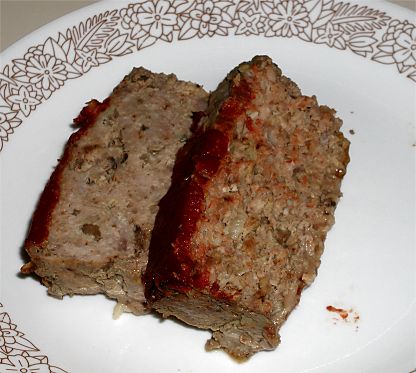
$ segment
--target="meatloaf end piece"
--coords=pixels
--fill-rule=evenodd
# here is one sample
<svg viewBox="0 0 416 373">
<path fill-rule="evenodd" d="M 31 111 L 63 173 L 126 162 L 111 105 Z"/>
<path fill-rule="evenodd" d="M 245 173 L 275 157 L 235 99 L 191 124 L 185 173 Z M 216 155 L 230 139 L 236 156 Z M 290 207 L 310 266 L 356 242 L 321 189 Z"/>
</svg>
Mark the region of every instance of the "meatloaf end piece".
<svg viewBox="0 0 416 373">
<path fill-rule="evenodd" d="M 152 307 L 167 317 L 172 315 L 189 324 L 213 331 L 212 339 L 207 342 L 207 350 L 222 348 L 235 358 L 244 360 L 257 351 L 274 349 L 279 343 L 279 329 L 299 301 L 302 289 L 311 284 L 316 275 L 327 232 L 334 223 L 334 210 L 341 195 L 340 187 L 349 159 L 348 153 L 349 143 L 340 131 L 341 121 L 334 116 L 335 111 L 325 106 L 319 106 L 315 97 L 302 96 L 297 86 L 283 75 L 268 57 L 258 56 L 248 63 L 243 63 L 234 69 L 211 96 L 208 112 L 200 131 L 179 151 L 175 165 L 170 189 L 160 203 L 149 251 L 149 260 L 144 278 L 147 298 Z"/>
<path fill-rule="evenodd" d="M 60 298 L 65 295 L 103 293 L 124 305 L 131 311 L 137 314 L 145 312 L 145 299 L 141 276 L 147 262 L 149 240 L 160 199 L 168 189 L 176 153 L 190 135 L 193 113 L 206 110 L 209 95 L 198 85 L 178 80 L 174 75 L 156 74 L 142 68 L 135 68 L 114 90 L 111 96 L 102 103 L 93 100 L 84 108 L 74 123 L 81 128 L 69 138 L 62 156 L 39 200 L 25 244 L 25 248 L 31 261 L 22 267 L 23 272 L 35 272 L 47 287 L 49 294 Z"/>
</svg>

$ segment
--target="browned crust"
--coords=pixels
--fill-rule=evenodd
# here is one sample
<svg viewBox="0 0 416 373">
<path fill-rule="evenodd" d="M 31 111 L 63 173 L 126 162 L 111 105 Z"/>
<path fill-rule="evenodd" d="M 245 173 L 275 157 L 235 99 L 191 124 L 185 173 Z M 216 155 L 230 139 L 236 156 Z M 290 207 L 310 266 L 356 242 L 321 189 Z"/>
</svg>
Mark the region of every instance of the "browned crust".
<svg viewBox="0 0 416 373">
<path fill-rule="evenodd" d="M 197 223 L 201 218 L 207 185 L 210 179 L 214 178 L 223 160 L 229 153 L 228 145 L 232 137 L 233 121 L 244 112 L 245 107 L 255 97 L 247 83 L 243 78 L 238 85 L 232 86 L 232 94 L 222 105 L 215 127 L 202 131 L 196 132 L 194 136 L 178 153 L 172 177 L 172 185 L 168 192 L 159 203 L 160 208 L 156 218 L 149 250 L 149 259 L 144 278 L 147 301 L 152 302 L 161 297 L 165 289 L 187 292 L 193 289 L 207 289 L 209 273 L 196 274 L 192 257 L 191 238 L 197 228 Z M 208 289 L 213 294 L 220 298 L 229 299 L 230 297 L 217 289 L 217 283 Z"/>
<path fill-rule="evenodd" d="M 111 99 L 108 98 L 101 103 L 96 100 L 90 101 L 82 110 L 78 117 L 74 120 L 74 124 L 80 127 L 76 132 L 71 135 L 64 149 L 63 155 L 45 187 L 37 205 L 36 209 L 34 213 L 28 235 L 24 245 L 26 250 L 33 246 L 39 246 L 48 239 L 51 216 L 58 201 L 60 196 L 60 187 L 62 175 L 69 162 L 73 148 L 76 144 L 97 121 L 96 120 L 100 113 L 104 111 L 109 105 Z M 34 266 L 28 263 L 22 267 L 22 273 L 28 273 L 33 272 Z"/>
<path fill-rule="evenodd" d="M 284 76 L 268 57 L 259 56 L 235 69 L 211 96 L 207 120 L 177 156 L 170 189 L 160 203 L 149 251 L 149 260 L 144 278 L 146 299 L 150 305 L 166 317 L 173 315 L 188 324 L 213 331 L 213 338 L 207 345 L 208 349 L 222 348 L 234 357 L 247 358 L 257 351 L 274 349 L 279 343 L 278 330 L 299 301 L 302 289 L 313 281 L 319 264 L 326 233 L 334 221 L 326 216 L 332 215 L 340 194 L 339 189 L 348 161 L 348 142 L 338 130 L 341 122 L 335 118 L 333 109 L 318 105 L 314 97 L 302 96 L 296 85 Z M 243 216 L 248 215 L 246 227 L 250 234 L 234 236 L 227 227 L 239 216 L 229 211 L 240 206 L 233 201 L 255 201 L 259 201 L 270 202 L 269 213 L 275 205 L 279 215 L 256 213 L 255 208 L 262 210 L 264 205 L 242 204 Z M 309 178 L 296 179 L 295 166 L 309 165 L 306 159 L 313 160 L 312 166 L 328 159 L 328 168 L 312 167 Z M 319 128 L 327 128 L 336 144 L 321 154 L 312 149 L 323 149 L 325 137 L 319 137 Z M 279 227 L 293 227 L 295 244 L 286 244 L 287 239 L 280 237 Z M 257 155 L 266 167 L 250 168 L 252 179 L 241 173 L 241 165 L 259 163 Z M 299 157 L 300 125 L 305 125 L 305 158 Z M 254 157 L 244 149 L 239 152 L 232 146 L 249 144 L 255 151 Z M 283 215 L 290 215 L 289 201 L 298 212 L 293 221 L 284 220 Z M 263 196 L 260 190 L 271 182 L 275 182 L 273 193 Z M 285 119 L 293 121 L 292 133 L 279 130 L 284 127 Z M 297 239 L 304 234 L 314 244 L 312 249 Z M 309 223 L 314 235 L 308 236 L 299 224 Z M 233 182 L 238 196 L 223 193 Z M 324 208 L 320 196 L 331 195 L 330 204 Z M 330 149 L 338 149 L 336 162 L 330 162 Z M 264 248 L 259 241 L 273 234 Z M 257 221 L 265 230 L 253 230 Z M 323 179 L 330 180 L 327 192 Z M 267 132 L 273 125 L 279 132 Z M 309 197 L 320 194 L 312 203 Z M 250 182 L 255 188 L 244 187 Z M 273 122 L 273 108 L 277 109 Z M 280 142 L 274 140 L 273 136 L 279 137 Z M 316 192 L 312 185 L 321 188 Z M 259 240 L 255 240 L 254 234 L 258 234 Z"/>
</svg>

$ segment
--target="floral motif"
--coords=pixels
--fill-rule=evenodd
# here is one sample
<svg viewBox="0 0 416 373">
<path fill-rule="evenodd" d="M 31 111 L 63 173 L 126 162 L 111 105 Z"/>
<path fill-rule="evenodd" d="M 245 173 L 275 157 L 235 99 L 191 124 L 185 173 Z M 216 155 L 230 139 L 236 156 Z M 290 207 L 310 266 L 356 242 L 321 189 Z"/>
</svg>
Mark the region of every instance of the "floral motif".
<svg viewBox="0 0 416 373">
<path fill-rule="evenodd" d="M 14 132 L 14 128 L 18 127 L 21 123 L 20 119 L 16 118 L 18 111 L 12 112 L 14 111 L 9 111 L 9 107 L 5 106 L 0 106 L 0 151 L 2 147 L 4 141 L 8 141 L 8 136 Z M 0 339 L 0 348 L 1 346 L 1 337 Z"/>
<path fill-rule="evenodd" d="M 172 34 L 173 28 L 177 21 L 177 15 L 173 12 L 169 2 L 165 0 L 161 0 L 156 2 L 148 1 L 142 5 L 143 12 L 138 15 L 138 23 L 142 26 L 144 30 L 148 32 L 151 37 L 159 38 L 163 35 L 167 36 Z"/>
<path fill-rule="evenodd" d="M 27 73 L 28 65 L 32 57 L 40 61 L 42 54 L 46 60 L 50 60 L 52 57 L 56 59 L 56 64 L 62 64 L 65 68 L 67 79 L 73 79 L 79 77 L 82 73 L 74 66 L 75 54 L 75 45 L 72 39 L 67 39 L 60 33 L 57 39 L 48 38 L 45 43 L 29 48 L 28 52 L 25 54 L 23 59 L 18 59 L 14 60 L 13 69 L 14 73 L 13 77 L 20 82 L 25 83 L 29 83 L 28 80 L 29 77 Z"/>
<path fill-rule="evenodd" d="M 395 20 L 390 22 L 387 32 L 383 36 L 383 40 L 377 47 L 379 51 L 371 59 L 384 64 L 395 64 L 401 73 L 410 69 L 414 70 L 407 76 L 414 80 L 416 64 L 416 26 L 406 21 L 402 22 Z"/>
<path fill-rule="evenodd" d="M 181 29 L 178 36 L 179 40 L 189 39 L 196 36 L 200 38 L 206 36 L 213 37 L 215 34 L 224 36 L 228 35 L 228 29 L 233 28 L 233 20 L 231 15 L 227 12 L 227 8 L 233 4 L 229 1 L 212 1 L 210 0 L 206 1 L 198 0 L 188 14 L 182 14 L 182 20 L 186 20 L 181 25 Z"/>
<path fill-rule="evenodd" d="M 411 32 L 405 33 L 407 32 L 401 32 L 397 39 L 397 44 L 398 48 L 394 51 L 393 56 L 395 62 L 399 64 L 401 63 L 405 66 L 414 66 L 416 62 L 416 28 L 413 28 Z"/>
<path fill-rule="evenodd" d="M 154 44 L 159 39 L 169 42 L 173 40 L 173 33 L 174 27 L 177 23 L 177 15 L 174 9 L 167 0 L 162 0 L 160 1 L 155 0 L 151 1 L 142 1 L 136 4 L 130 4 L 127 8 L 120 11 L 122 18 L 121 26 L 130 31 L 130 35 L 132 39 L 137 41 L 137 49 L 141 49 Z"/>
<path fill-rule="evenodd" d="M 264 23 L 262 19 L 261 13 L 255 13 L 251 10 L 248 12 L 239 12 L 238 15 L 239 22 L 237 28 L 235 32 L 236 35 L 240 35 L 243 34 L 247 36 L 252 34 L 253 35 L 258 35 L 264 31 Z"/>
<path fill-rule="evenodd" d="M 364 57 L 373 52 L 373 45 L 378 41 L 373 37 L 375 32 L 364 32 L 360 33 L 354 34 L 346 40 L 346 44 L 353 52 L 363 56 Z"/>
<path fill-rule="evenodd" d="M 36 97 L 36 92 L 27 87 L 23 85 L 15 92 L 16 93 L 9 96 L 8 99 L 12 104 L 12 109 L 16 110 L 20 110 L 24 116 L 28 117 L 30 113 L 34 108 L 42 102 Z"/>
<path fill-rule="evenodd" d="M 0 315 L 0 373 L 9 373 L 13 372 L 24 373 L 68 373 L 60 368 L 50 365 L 46 356 L 39 355 L 39 351 L 31 342 L 24 338 L 24 334 L 17 330 L 17 326 L 11 322 L 11 320 L 8 314 L 3 311 Z M 0 302 L 0 310 L 3 306 Z"/>
<path fill-rule="evenodd" d="M 300 33 L 307 27 L 309 20 L 308 12 L 301 2 L 294 0 L 289 0 L 281 2 L 278 0 L 274 0 L 273 5 L 269 3 L 264 3 L 264 7 L 271 7 L 272 11 L 269 15 L 269 27 L 265 35 L 268 36 L 276 36 L 291 37 Z"/>
<path fill-rule="evenodd" d="M 121 25 L 123 29 L 130 31 L 130 36 L 132 40 L 137 39 L 136 35 L 140 32 L 141 28 L 138 21 L 138 17 L 140 13 L 141 3 L 131 4 L 126 8 L 121 9 L 120 14 L 122 18 Z"/>
<path fill-rule="evenodd" d="M 51 373 L 51 371 L 48 364 L 40 363 L 38 359 L 33 358 L 29 356 L 26 357 L 22 355 L 15 355 L 11 356 L 8 356 L 7 363 L 0 363 L 0 373 L 6 372 L 27 373 Z"/>
<path fill-rule="evenodd" d="M 325 28 L 326 29 L 318 31 L 318 36 L 315 40 L 316 43 L 319 44 L 325 43 L 326 44 L 330 47 L 336 47 L 339 49 L 344 49 L 345 47 L 345 43 L 342 37 L 342 32 L 333 25 L 330 23 L 328 23 Z"/>
<path fill-rule="evenodd" d="M 59 60 L 55 57 L 50 55 L 41 55 L 39 56 L 34 56 L 29 59 L 26 68 L 27 74 L 29 78 L 29 82 L 33 84 L 38 88 L 45 92 L 46 91 L 54 92 L 57 89 L 64 84 L 64 82 L 67 78 L 67 71 L 61 60 Z"/>
<path fill-rule="evenodd" d="M 297 38 L 305 41 L 343 50 L 348 50 L 379 63 L 395 65 L 400 73 L 405 73 L 408 78 L 416 81 L 416 25 L 407 21 L 393 20 L 383 12 L 364 6 L 336 0 L 145 0 L 138 0 L 127 6 L 105 11 L 88 18 L 80 23 L 46 39 L 44 43 L 30 47 L 22 57 L 13 60 L 5 66 L 0 74 L 0 151 L 16 127 L 42 103 L 71 79 L 75 79 L 110 61 L 115 57 L 122 56 L 153 45 L 159 41 L 169 42 L 203 37 L 226 36 L 233 30 L 235 35 Z"/>
<path fill-rule="evenodd" d="M 0 348 L 4 348 L 7 344 L 13 344 L 15 343 L 15 339 L 18 335 L 16 330 L 12 329 L 11 325 L 7 323 L 3 322 L 0 322 Z"/>
<path fill-rule="evenodd" d="M 13 61 L 14 63 L 12 68 L 13 72 L 12 78 L 21 83 L 29 85 L 45 99 L 49 98 L 53 92 L 61 87 L 67 79 L 72 79 L 82 75 L 78 68 L 73 65 L 74 61 L 72 54 L 75 56 L 74 44 L 69 42 L 65 42 L 62 34 L 57 41 L 49 37 L 44 44 L 29 48 L 23 59 L 17 59 Z"/>
<path fill-rule="evenodd" d="M 230 16 L 219 7 L 212 1 L 208 0 L 197 4 L 195 8 L 189 13 L 191 20 L 191 27 L 196 30 L 198 30 L 198 36 L 202 37 L 205 35 L 213 36 L 215 33 L 219 33 L 223 35 L 227 35 L 226 31 L 222 29 L 232 27 L 232 20 Z"/>
<path fill-rule="evenodd" d="M 96 49 L 92 49 L 90 50 L 76 50 L 76 54 L 78 55 L 78 59 L 76 60 L 77 64 L 81 66 L 82 72 L 85 73 L 89 71 L 92 67 L 96 67 L 100 65 L 97 59 L 97 51 Z"/>
<path fill-rule="evenodd" d="M 16 325 L 12 323 L 10 317 L 5 313 L 0 313 L 0 350 L 4 353 L 8 355 L 14 350 L 19 351 L 33 351 L 37 349 L 34 345 L 22 336 L 24 335 L 16 330 Z"/>
</svg>

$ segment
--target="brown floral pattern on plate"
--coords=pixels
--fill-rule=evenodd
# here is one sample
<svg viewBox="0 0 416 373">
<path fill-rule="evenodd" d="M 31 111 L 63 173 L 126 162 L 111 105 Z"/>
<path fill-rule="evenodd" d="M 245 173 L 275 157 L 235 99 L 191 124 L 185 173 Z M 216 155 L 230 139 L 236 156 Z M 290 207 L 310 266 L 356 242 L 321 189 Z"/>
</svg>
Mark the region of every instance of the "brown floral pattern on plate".
<svg viewBox="0 0 416 373">
<path fill-rule="evenodd" d="M 3 306 L 0 302 L 0 372 L 3 373 L 9 372 L 32 373 L 67 373 L 66 371 L 56 366 L 50 365 L 48 357 L 42 354 L 37 347 L 33 345 L 17 327 L 12 321 L 8 313 L 3 312 Z"/>
<path fill-rule="evenodd" d="M 384 12 L 356 4 L 331 0 L 204 0 L 140 0 L 125 7 L 106 11 L 91 17 L 68 29 L 48 38 L 44 43 L 29 48 L 23 57 L 14 59 L 0 69 L 0 151 L 23 120 L 45 101 L 68 80 L 77 78 L 117 57 L 139 51 L 158 42 L 169 42 L 198 38 L 233 35 L 296 38 L 316 44 L 323 44 L 331 48 L 349 51 L 376 62 L 395 66 L 399 72 L 416 82 L 416 25 L 407 21 L 393 19 Z"/>
</svg>

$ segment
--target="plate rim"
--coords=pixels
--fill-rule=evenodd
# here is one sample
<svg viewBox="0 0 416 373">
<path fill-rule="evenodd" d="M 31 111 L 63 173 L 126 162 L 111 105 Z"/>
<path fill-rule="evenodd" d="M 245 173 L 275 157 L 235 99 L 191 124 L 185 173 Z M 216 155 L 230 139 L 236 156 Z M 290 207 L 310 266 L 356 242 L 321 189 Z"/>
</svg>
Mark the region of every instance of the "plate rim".
<svg viewBox="0 0 416 373">
<path fill-rule="evenodd" d="M 70 13 L 46 25 L 23 38 L 5 50 L 1 56 L 12 54 L 13 49 L 23 49 L 27 51 L 16 58 L 10 57 L 0 68 L 0 154 L 16 129 L 41 105 L 45 102 L 68 81 L 82 77 L 90 71 L 117 58 L 143 50 L 161 42 L 173 42 L 210 37 L 247 36 L 293 38 L 358 55 L 373 62 L 397 68 L 398 75 L 416 82 L 416 53 L 409 43 L 416 38 L 416 24 L 389 15 L 388 11 L 402 7 L 384 2 L 375 3 L 388 10 L 376 10 L 365 2 L 349 2 L 329 0 L 269 0 L 227 1 L 215 0 L 206 2 L 195 0 L 189 2 L 161 0 L 155 5 L 155 0 L 142 0 L 135 3 L 98 2 Z M 25 46 L 33 34 L 40 33 L 49 33 L 48 37 L 37 45 Z M 58 26 L 65 20 L 84 15 L 83 19 L 65 30 Z M 402 8 L 402 12 L 410 17 L 413 12 Z M 206 4 L 213 4 L 214 10 L 210 12 Z M 96 10 L 94 14 L 86 18 L 86 14 Z M 160 13 L 161 19 L 154 18 Z"/>
<path fill-rule="evenodd" d="M 133 31 L 134 26 L 129 29 L 122 26 L 120 22 L 114 30 L 114 36 L 110 33 L 100 46 L 111 47 L 104 53 L 97 51 L 93 53 L 86 47 L 76 52 L 71 45 L 72 36 L 65 39 L 68 30 L 107 12 L 102 10 L 85 18 L 89 14 L 108 5 L 110 13 L 114 8 L 116 14 L 122 15 L 122 10 L 127 9 L 124 17 L 129 18 L 128 9 L 134 10 L 134 6 L 111 2 L 101 2 L 89 5 L 63 16 L 32 32 L 7 48 L 0 56 L 12 54 L 15 49 L 25 49 L 26 53 L 20 58 L 15 58 L 0 66 L 0 95 L 4 102 L 0 103 L 0 154 L 3 149 L 3 144 L 8 142 L 10 137 L 35 110 L 52 96 L 54 92 L 64 86 L 66 80 L 79 78 L 93 69 L 111 61 L 111 57 L 121 57 L 131 53 L 135 53 L 158 42 L 180 42 L 179 35 L 182 33 L 190 38 L 200 38 L 218 36 L 228 37 L 235 34 L 229 34 L 232 30 L 242 32 L 247 28 L 248 36 L 260 31 L 246 25 L 245 29 L 240 25 L 249 19 L 256 20 L 258 24 L 262 23 L 261 16 L 255 17 L 256 13 L 248 13 L 252 4 L 274 3 L 271 1 L 261 1 L 257 0 L 247 1 L 248 7 L 238 10 L 239 23 L 230 22 L 227 1 L 215 0 L 214 2 L 222 12 L 222 25 L 217 27 L 212 35 L 204 34 L 198 21 L 189 16 L 184 16 L 183 23 L 177 23 L 178 30 L 168 23 L 157 38 L 156 31 L 142 25 L 137 32 L 142 35 L 137 38 Z M 354 38 L 344 39 L 345 30 L 331 28 L 329 32 L 340 34 L 331 41 L 326 33 L 329 21 L 324 24 L 324 18 L 332 19 L 329 12 L 334 8 L 323 8 L 327 4 L 352 7 L 357 6 L 359 10 L 364 7 L 378 11 L 359 1 L 344 2 L 340 1 L 314 0 L 314 4 L 323 4 L 320 13 L 315 8 L 307 9 L 307 15 L 301 17 L 302 9 L 298 12 L 299 22 L 308 18 L 313 31 L 317 32 L 316 39 L 309 40 L 310 43 L 325 44 L 330 48 L 335 48 L 357 54 L 376 63 L 387 65 L 398 70 L 397 77 L 405 76 L 416 83 L 416 65 L 406 68 L 405 64 L 394 59 L 394 53 L 400 50 L 403 34 L 416 33 L 416 25 L 387 15 L 389 9 L 399 8 L 410 16 L 413 12 L 387 2 L 376 3 L 387 9 L 379 12 L 387 17 L 380 29 L 358 32 L 354 43 Z M 10 345 L 17 343 L 21 345 L 20 362 L 29 366 L 45 364 L 51 371 L 59 373 L 66 371 L 49 363 L 48 357 L 42 354 L 25 336 L 13 322 L 5 307 L 0 302 L 0 320 L 18 335 Z M 37 67 L 35 62 L 48 64 L 52 58 L 59 59 L 66 63 L 56 64 L 63 66 L 67 74 L 58 74 L 61 70 L 57 71 L 57 82 L 50 80 L 43 85 L 43 80 L 38 80 L 33 72 Z M 299 37 L 299 30 L 310 26 L 301 27 L 302 22 L 293 28 L 275 27 L 270 22 L 263 26 L 264 30 L 260 37 Z M 40 31 L 54 33 L 38 45 L 25 46 L 32 37 Z M 65 33 L 56 29 L 64 20 L 80 16 L 84 17 L 78 24 L 66 28 Z M 199 2 L 193 1 L 190 8 L 184 10 L 190 14 L 190 9 L 204 11 L 203 6 L 198 9 Z M 166 13 L 178 16 L 177 9 L 170 5 Z M 143 5 L 153 1 L 141 1 L 136 3 L 138 10 L 144 10 Z M 304 4 L 304 0 L 290 0 L 285 4 Z M 390 26 L 396 29 L 395 33 L 387 32 Z M 270 8 L 271 15 L 278 7 Z M 292 34 L 282 35 L 289 29 Z M 266 36 L 267 28 L 272 34 Z M 310 21 L 313 13 L 314 23 Z M 336 47 L 337 37 L 340 44 Z M 22 101 L 27 98 L 28 104 Z M 192 26 L 192 20 L 197 22 Z M 87 62 L 90 56 L 92 62 Z M 9 95 L 4 94 L 9 89 Z M 315 27 L 319 22 L 323 24 Z M 70 72 L 72 77 L 68 78 Z"/>
</svg>

